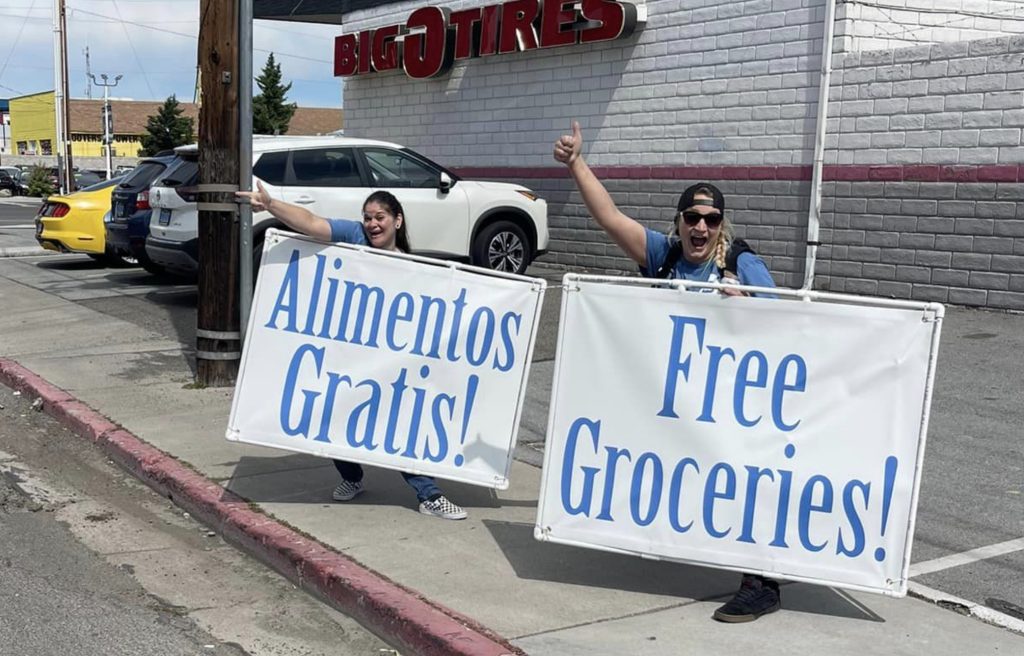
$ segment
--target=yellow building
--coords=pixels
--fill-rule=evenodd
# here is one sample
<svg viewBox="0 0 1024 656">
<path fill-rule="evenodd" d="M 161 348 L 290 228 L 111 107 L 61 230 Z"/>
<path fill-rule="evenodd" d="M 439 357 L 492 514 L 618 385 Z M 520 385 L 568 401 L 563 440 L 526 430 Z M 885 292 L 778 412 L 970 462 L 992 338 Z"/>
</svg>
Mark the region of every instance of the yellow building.
<svg viewBox="0 0 1024 656">
<path fill-rule="evenodd" d="M 10 139 L 13 144 L 12 153 L 24 155 L 52 155 L 56 138 L 55 99 L 53 90 L 10 99 Z M 141 140 L 149 117 L 157 114 L 164 102 L 110 100 L 114 132 L 113 157 L 136 157 L 142 147 Z M 84 99 L 70 99 L 69 104 L 70 139 L 72 146 L 72 158 L 105 156 L 103 148 L 102 100 Z M 313 135 L 330 133 L 342 129 L 343 115 L 342 109 L 324 108 L 298 108 L 289 125 L 288 135 Z M 197 132 L 199 106 L 191 103 L 180 103 L 184 116 L 191 117 Z"/>
</svg>

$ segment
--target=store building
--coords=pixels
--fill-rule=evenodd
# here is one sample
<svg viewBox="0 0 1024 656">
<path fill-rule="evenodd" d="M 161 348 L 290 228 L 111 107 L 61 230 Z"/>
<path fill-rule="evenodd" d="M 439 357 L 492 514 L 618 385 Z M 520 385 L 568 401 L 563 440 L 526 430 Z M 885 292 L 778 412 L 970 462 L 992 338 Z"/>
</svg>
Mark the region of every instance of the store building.
<svg viewBox="0 0 1024 656">
<path fill-rule="evenodd" d="M 619 0 L 511 0 L 341 2 L 341 21 L 321 2 L 269 2 L 256 10 L 340 22 L 334 70 L 345 79 L 346 134 L 387 139 L 412 147 L 467 175 L 516 181 L 532 186 L 548 200 L 552 240 L 546 263 L 598 271 L 636 271 L 590 220 L 564 170 L 551 160 L 552 142 L 576 119 L 582 123 L 586 155 L 624 212 L 657 229 L 668 229 L 680 190 L 702 178 L 720 184 L 738 235 L 753 243 L 781 285 L 803 284 L 822 65 L 827 0 L 652 0 L 638 5 Z M 815 288 L 819 289 L 1024 310 L 1024 74 L 1024 6 L 1012 2 L 950 3 L 940 0 L 919 0 L 911 10 L 892 0 L 835 3 L 832 71 L 829 84 Z"/>
<path fill-rule="evenodd" d="M 54 92 L 48 91 L 10 99 L 12 140 L 15 154 L 52 156 L 56 136 Z M 157 114 L 164 102 L 111 100 L 114 133 L 113 157 L 137 157 L 149 117 Z M 70 99 L 69 104 L 69 119 L 73 158 L 96 157 L 106 156 L 103 149 L 102 100 L 82 99 Z M 309 135 L 328 134 L 342 129 L 343 113 L 340 109 L 299 107 L 291 120 L 287 135 Z M 197 130 L 199 106 L 192 103 L 180 103 L 184 116 L 193 118 Z"/>
<path fill-rule="evenodd" d="M 12 145 L 10 139 L 10 125 L 9 100 L 5 99 L 0 99 L 0 155 L 5 155 L 11 152 Z"/>
</svg>

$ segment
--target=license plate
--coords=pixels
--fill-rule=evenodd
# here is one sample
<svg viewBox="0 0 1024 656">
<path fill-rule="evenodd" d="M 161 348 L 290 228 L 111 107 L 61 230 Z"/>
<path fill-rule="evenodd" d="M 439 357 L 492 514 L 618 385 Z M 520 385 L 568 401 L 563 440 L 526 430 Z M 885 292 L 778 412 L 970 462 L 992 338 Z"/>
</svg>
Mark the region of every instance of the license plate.
<svg viewBox="0 0 1024 656">
<path fill-rule="evenodd" d="M 161 209 L 158 221 L 159 225 L 165 226 L 169 224 L 171 219 L 171 209 L 164 208 Z"/>
<path fill-rule="evenodd" d="M 123 201 L 119 201 L 115 203 L 115 209 L 114 216 L 119 218 L 125 216 L 125 205 Z"/>
</svg>

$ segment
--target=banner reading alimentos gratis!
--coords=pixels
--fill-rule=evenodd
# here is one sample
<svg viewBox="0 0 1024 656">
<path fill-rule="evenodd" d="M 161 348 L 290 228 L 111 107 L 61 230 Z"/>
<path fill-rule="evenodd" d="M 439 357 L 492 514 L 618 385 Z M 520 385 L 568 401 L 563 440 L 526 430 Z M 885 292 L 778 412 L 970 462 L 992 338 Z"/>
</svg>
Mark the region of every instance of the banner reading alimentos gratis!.
<svg viewBox="0 0 1024 656">
<path fill-rule="evenodd" d="M 227 434 L 228 439 L 434 476 L 499 489 L 506 489 L 545 281 L 518 276 L 501 276 L 442 262 L 427 263 L 405 256 L 341 244 L 331 245 L 274 231 L 268 234 L 252 308 Z"/>
<path fill-rule="evenodd" d="M 651 286 L 651 281 L 614 283 L 584 276 L 566 281 L 536 534 L 538 539 L 897 595 L 905 594 L 931 380 L 943 307 L 932 303 L 908 307 L 871 307 L 839 303 L 724 296 Z"/>
</svg>

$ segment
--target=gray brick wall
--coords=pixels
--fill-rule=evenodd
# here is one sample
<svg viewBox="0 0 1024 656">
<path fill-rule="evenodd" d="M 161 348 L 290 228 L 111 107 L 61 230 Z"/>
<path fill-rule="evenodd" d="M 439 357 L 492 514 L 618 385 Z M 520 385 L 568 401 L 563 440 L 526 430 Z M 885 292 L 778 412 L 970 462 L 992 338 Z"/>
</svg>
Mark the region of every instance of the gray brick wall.
<svg viewBox="0 0 1024 656">
<path fill-rule="evenodd" d="M 647 0 L 648 24 L 627 40 L 461 61 L 443 78 L 412 81 L 399 71 L 348 79 L 345 92 L 346 134 L 400 142 L 455 168 L 544 169 L 550 177 L 519 180 L 548 199 L 552 243 L 543 263 L 602 272 L 634 272 L 635 268 L 592 223 L 565 173 L 551 159 L 552 143 L 576 117 L 584 127 L 587 161 L 598 167 L 792 167 L 808 167 L 812 161 L 824 0 Z M 1024 310 L 1024 277 L 1015 258 L 1024 257 L 1024 179 L 1002 175 L 1024 163 L 1024 35 L 841 54 L 835 57 L 825 156 L 829 168 L 858 174 L 825 184 L 817 285 L 838 291 Z M 799 286 L 803 278 L 804 247 L 810 184 L 797 180 L 716 179 L 725 192 L 737 235 L 748 239 L 765 258 L 779 285 Z M 605 181 L 623 211 L 655 229 L 666 229 L 680 191 L 692 181 L 661 173 Z M 346 33 L 398 22 L 427 0 L 414 0 L 346 15 Z M 906 173 L 907 166 L 942 169 L 942 177 L 927 181 Z M 453 10 L 479 2 L 454 0 L 442 3 Z M 895 179 L 886 167 L 904 167 Z"/>
<path fill-rule="evenodd" d="M 998 181 L 1024 160 L 1021 131 L 1024 124 L 1024 37 L 1011 37 L 972 42 L 838 55 L 830 98 L 826 161 L 838 165 L 935 165 L 945 181 L 831 182 L 824 184 L 821 241 L 815 287 L 831 290 L 1020 310 L 1024 307 L 1024 179 Z M 902 60 L 909 61 L 910 71 L 905 83 L 881 81 L 895 76 Z M 957 180 L 957 170 L 974 179 Z"/>
</svg>

